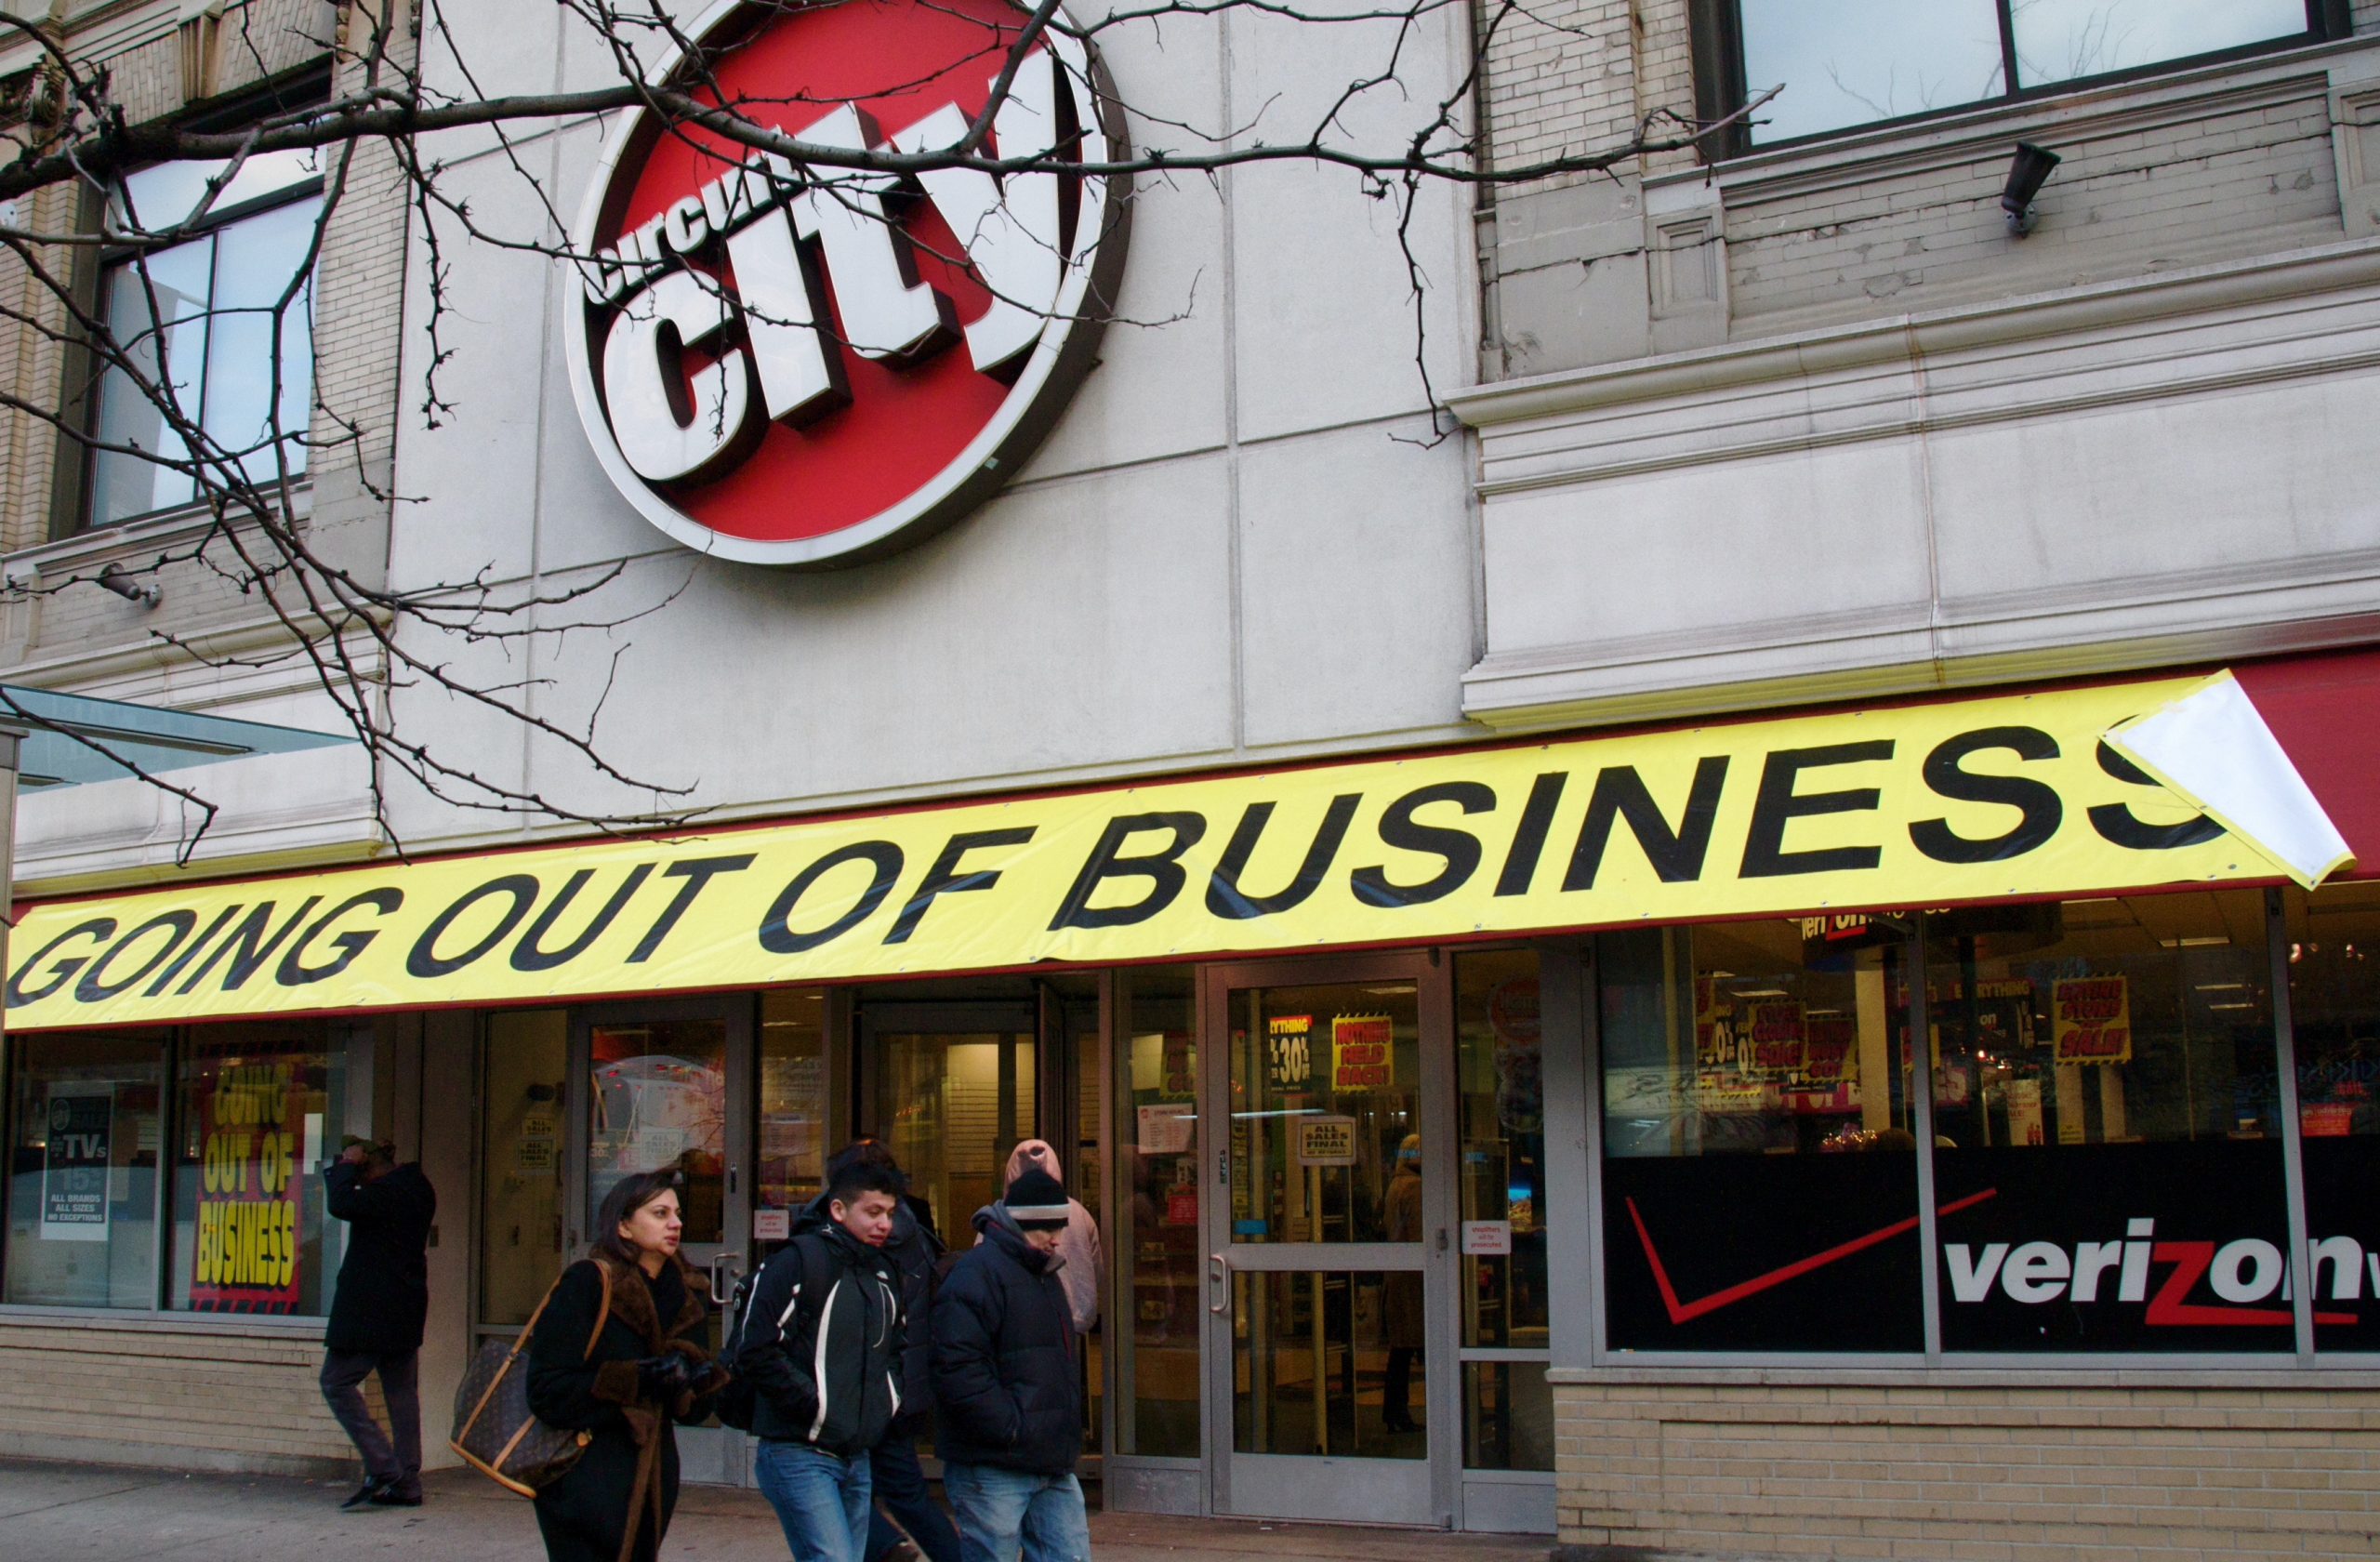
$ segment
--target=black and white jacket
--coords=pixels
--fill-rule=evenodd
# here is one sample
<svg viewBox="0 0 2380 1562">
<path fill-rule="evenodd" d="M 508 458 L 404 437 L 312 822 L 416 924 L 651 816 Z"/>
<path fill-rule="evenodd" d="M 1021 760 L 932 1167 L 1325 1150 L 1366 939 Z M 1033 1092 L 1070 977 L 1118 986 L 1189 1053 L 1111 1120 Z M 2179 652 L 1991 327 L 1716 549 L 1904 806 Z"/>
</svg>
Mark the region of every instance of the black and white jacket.
<svg viewBox="0 0 2380 1562">
<path fill-rule="evenodd" d="M 764 1439 L 802 1442 L 845 1458 L 866 1453 L 881 1440 L 902 1404 L 901 1372 L 904 1330 L 899 1277 L 881 1251 L 863 1245 L 832 1222 L 804 1221 L 791 1242 L 766 1264 L 747 1299 L 735 1369 L 755 1389 L 754 1433 Z"/>
</svg>

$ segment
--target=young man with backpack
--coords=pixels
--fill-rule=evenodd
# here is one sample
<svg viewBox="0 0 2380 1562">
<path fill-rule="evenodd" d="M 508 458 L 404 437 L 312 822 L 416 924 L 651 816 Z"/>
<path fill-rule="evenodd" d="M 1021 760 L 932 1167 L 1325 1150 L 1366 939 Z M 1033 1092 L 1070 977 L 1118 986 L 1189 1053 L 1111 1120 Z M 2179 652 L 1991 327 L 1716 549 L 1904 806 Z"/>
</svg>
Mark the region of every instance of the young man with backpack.
<svg viewBox="0 0 2380 1562">
<path fill-rule="evenodd" d="M 917 1454 L 916 1438 L 931 1425 L 932 1401 L 931 1310 L 945 1247 L 934 1228 L 931 1208 L 913 1193 L 905 1193 L 882 1251 L 900 1277 L 906 1339 L 901 1381 L 902 1407 L 890 1430 L 870 1455 L 873 1516 L 862 1562 L 903 1562 L 920 1554 L 930 1562 L 961 1562 L 960 1540 L 955 1527 L 930 1490 Z M 891 1149 L 874 1137 L 861 1137 L 836 1152 L 826 1167 L 829 1183 L 853 1160 L 901 1173 Z M 805 1218 L 826 1219 L 826 1197 L 823 1194 L 805 1211 Z"/>
<path fill-rule="evenodd" d="M 900 1277 L 883 1251 L 905 1185 L 897 1172 L 853 1159 L 830 1177 L 821 1211 L 807 1211 L 791 1240 L 759 1274 L 734 1321 L 731 1368 L 750 1392 L 750 1430 L 761 1439 L 756 1461 L 758 1485 L 775 1511 L 797 1562 L 863 1562 L 870 1518 L 870 1456 L 902 1406 L 901 1367 L 904 1335 Z"/>
<path fill-rule="evenodd" d="M 1072 1317 L 1055 1251 L 1070 1218 L 1065 1191 L 1048 1172 L 1034 1165 L 1009 1184 L 1003 1199 L 973 1216 L 981 1240 L 953 1264 L 933 1302 L 934 1378 L 945 1488 L 958 1512 L 965 1562 L 1083 1562 L 1091 1554 L 1084 1499 L 1074 1471 L 1081 1441 L 1081 1393 Z"/>
</svg>

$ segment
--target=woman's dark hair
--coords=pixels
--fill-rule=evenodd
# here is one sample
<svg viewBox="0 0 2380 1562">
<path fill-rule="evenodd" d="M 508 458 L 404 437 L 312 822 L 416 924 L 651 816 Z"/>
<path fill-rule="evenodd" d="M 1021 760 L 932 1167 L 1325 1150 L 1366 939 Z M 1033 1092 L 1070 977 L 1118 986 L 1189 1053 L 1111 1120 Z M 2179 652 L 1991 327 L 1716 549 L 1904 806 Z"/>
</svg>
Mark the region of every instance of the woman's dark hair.
<svg viewBox="0 0 2380 1562">
<path fill-rule="evenodd" d="M 675 1167 L 628 1175 L 615 1184 L 600 1204 L 592 1244 L 592 1251 L 625 1267 L 637 1265 L 641 1257 L 640 1250 L 619 1235 L 619 1225 L 665 1193 L 677 1191 L 682 1184 L 682 1174 Z"/>
</svg>

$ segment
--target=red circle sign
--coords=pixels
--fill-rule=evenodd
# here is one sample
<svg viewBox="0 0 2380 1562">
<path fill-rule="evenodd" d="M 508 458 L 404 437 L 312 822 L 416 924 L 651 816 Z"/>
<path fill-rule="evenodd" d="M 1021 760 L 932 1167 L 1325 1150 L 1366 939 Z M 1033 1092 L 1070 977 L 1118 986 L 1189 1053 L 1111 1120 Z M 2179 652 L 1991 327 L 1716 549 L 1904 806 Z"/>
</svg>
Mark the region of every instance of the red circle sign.
<svg viewBox="0 0 2380 1562">
<path fill-rule="evenodd" d="M 583 285 L 564 342 L 583 421 L 606 474 L 644 516 L 691 548 L 747 562 L 818 568 L 897 549 L 959 517 L 1008 479 L 1046 432 L 1089 364 L 1124 249 L 1125 181 L 1118 176 L 925 169 L 906 177 L 784 158 L 638 110 L 612 132 L 575 233 L 574 260 Z M 1028 19 L 1003 0 L 864 0 L 789 9 L 734 2 L 715 7 L 693 31 L 694 57 L 671 59 L 650 76 L 814 147 L 924 155 L 953 145 L 984 110 Z M 1049 155 L 1074 166 L 1112 161 L 1117 142 L 1102 127 L 1092 59 L 1062 16 L 1029 46 L 992 122 L 989 156 Z"/>
</svg>

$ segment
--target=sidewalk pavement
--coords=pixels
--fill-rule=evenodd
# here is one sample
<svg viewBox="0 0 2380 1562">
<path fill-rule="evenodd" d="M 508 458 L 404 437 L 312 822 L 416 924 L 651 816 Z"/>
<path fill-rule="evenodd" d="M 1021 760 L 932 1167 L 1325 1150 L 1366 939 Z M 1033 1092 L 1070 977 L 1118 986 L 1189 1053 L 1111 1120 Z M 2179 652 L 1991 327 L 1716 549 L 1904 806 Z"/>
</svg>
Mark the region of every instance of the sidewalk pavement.
<svg viewBox="0 0 2380 1562">
<path fill-rule="evenodd" d="M 426 1477 L 427 1502 L 420 1510 L 337 1511 L 350 1487 L 285 1477 L 215 1476 L 13 1460 L 0 1462 L 0 1558 L 19 1562 L 340 1562 L 350 1557 L 414 1556 L 443 1562 L 536 1562 L 543 1556 L 530 1504 L 471 1472 L 449 1469 Z M 1463 1536 L 1402 1530 L 1093 1514 L 1091 1531 L 1098 1562 L 1543 1562 L 1549 1538 Z M 692 1487 L 683 1491 L 662 1562 L 787 1562 L 787 1547 L 771 1511 L 756 1492 Z"/>
</svg>

